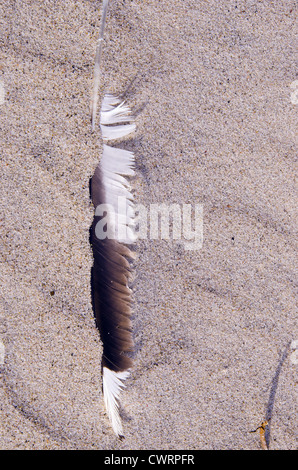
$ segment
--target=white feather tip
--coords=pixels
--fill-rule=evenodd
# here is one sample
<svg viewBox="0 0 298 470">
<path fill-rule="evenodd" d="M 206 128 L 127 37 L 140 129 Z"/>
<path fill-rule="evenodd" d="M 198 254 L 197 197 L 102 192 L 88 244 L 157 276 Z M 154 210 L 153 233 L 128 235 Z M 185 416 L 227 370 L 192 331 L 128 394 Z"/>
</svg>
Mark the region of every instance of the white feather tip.
<svg viewBox="0 0 298 470">
<path fill-rule="evenodd" d="M 126 386 L 122 383 L 129 375 L 129 371 L 117 372 L 113 371 L 106 367 L 103 367 L 103 392 L 105 405 L 113 430 L 118 437 L 123 437 L 123 430 L 120 416 L 119 411 L 119 398 L 121 390 Z"/>
</svg>

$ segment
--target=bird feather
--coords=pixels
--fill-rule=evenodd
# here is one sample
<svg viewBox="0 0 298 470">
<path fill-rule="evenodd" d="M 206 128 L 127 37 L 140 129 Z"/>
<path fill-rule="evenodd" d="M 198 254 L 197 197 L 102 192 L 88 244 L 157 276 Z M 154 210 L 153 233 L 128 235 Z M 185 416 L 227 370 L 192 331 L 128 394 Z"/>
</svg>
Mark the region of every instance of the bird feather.
<svg viewBox="0 0 298 470">
<path fill-rule="evenodd" d="M 136 239 L 134 231 L 134 207 L 130 184 L 127 178 L 134 176 L 134 157 L 133 153 L 124 149 L 111 146 L 105 142 L 101 159 L 91 180 L 91 197 L 95 210 L 93 223 L 91 229 L 91 241 L 93 252 L 92 285 L 92 296 L 94 312 L 103 345 L 102 368 L 104 402 L 113 429 L 117 436 L 124 436 L 119 411 L 119 395 L 124 386 L 123 381 L 128 378 L 133 362 L 129 355 L 133 350 L 133 341 L 131 317 L 132 311 L 132 295 L 129 283 L 131 268 L 130 261 L 134 256 L 130 246 Z M 111 95 L 105 95 L 103 99 L 100 114 L 100 123 L 103 141 L 108 142 L 115 137 L 125 137 L 135 130 L 135 124 L 127 106 Z M 119 197 L 125 202 L 124 208 L 119 207 Z M 105 132 L 105 129 L 113 129 L 113 132 Z"/>
<path fill-rule="evenodd" d="M 129 283 L 131 268 L 130 261 L 134 256 L 130 246 L 136 239 L 134 231 L 134 203 L 128 178 L 134 176 L 134 156 L 132 152 L 112 146 L 111 142 L 127 137 L 135 130 L 134 120 L 127 105 L 112 94 L 105 94 L 101 103 L 100 116 L 100 125 L 101 135 L 104 143 L 102 156 L 91 180 L 91 197 L 95 210 L 93 222 L 91 228 L 91 241 L 93 253 L 93 263 L 91 280 L 92 288 L 92 303 L 97 326 L 103 343 L 102 370 L 103 393 L 105 406 L 113 429 L 117 436 L 124 436 L 119 411 L 119 398 L 133 362 L 129 355 L 133 350 L 133 341 L 131 317 L 132 313 L 132 295 Z M 105 25 L 109 0 L 103 0 L 100 31 L 96 51 L 94 73 L 94 85 L 91 100 L 91 125 L 94 132 L 96 118 L 100 80 L 100 65 Z"/>
</svg>

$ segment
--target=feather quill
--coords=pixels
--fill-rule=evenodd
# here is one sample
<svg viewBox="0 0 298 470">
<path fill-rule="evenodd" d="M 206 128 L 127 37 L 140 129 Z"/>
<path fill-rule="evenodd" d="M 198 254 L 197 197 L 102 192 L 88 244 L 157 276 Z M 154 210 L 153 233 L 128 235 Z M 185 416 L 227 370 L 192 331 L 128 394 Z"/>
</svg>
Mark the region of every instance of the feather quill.
<svg viewBox="0 0 298 470">
<path fill-rule="evenodd" d="M 93 92 L 91 100 L 91 121 L 92 131 L 96 130 L 95 129 L 95 124 L 97 108 L 98 100 L 98 93 L 100 81 L 100 64 L 102 52 L 102 46 L 107 13 L 109 0 L 103 0 L 100 31 L 98 40 L 96 48 L 95 62 L 94 69 L 94 79 Z"/>
</svg>

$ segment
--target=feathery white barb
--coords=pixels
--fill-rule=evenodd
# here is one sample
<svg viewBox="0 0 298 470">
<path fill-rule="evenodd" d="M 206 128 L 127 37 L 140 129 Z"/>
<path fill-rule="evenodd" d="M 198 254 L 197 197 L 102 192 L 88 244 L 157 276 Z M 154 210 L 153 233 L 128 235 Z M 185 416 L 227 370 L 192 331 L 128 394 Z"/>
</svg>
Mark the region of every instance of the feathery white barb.
<svg viewBox="0 0 298 470">
<path fill-rule="evenodd" d="M 123 435 L 123 430 L 120 416 L 119 411 L 119 398 L 121 390 L 125 387 L 122 381 L 128 378 L 130 371 L 116 372 L 104 367 L 103 370 L 103 390 L 104 400 L 105 404 L 112 427 L 114 431 L 117 436 L 122 437 Z"/>
<path fill-rule="evenodd" d="M 120 242 L 129 244 L 135 242 L 136 238 L 134 232 L 134 220 L 133 197 L 130 191 L 130 184 L 124 176 L 134 176 L 134 156 L 132 152 L 119 148 L 109 146 L 104 143 L 102 158 L 100 163 L 100 167 L 102 171 L 102 181 L 105 194 L 105 203 L 111 206 L 108 214 L 110 225 L 110 230 L 114 226 L 113 238 Z M 105 141 L 117 139 L 127 136 L 133 132 L 136 126 L 133 122 L 133 118 L 130 114 L 130 109 L 122 103 L 115 97 L 111 95 L 106 95 L 103 100 L 100 116 L 100 125 L 102 132 L 102 136 Z M 117 125 L 116 124 L 129 121 L 132 124 Z M 102 125 L 103 121 L 106 125 Z"/>
<path fill-rule="evenodd" d="M 103 141 L 116 140 L 127 136 L 133 132 L 136 127 L 130 114 L 130 109 L 122 102 L 117 98 L 112 95 L 105 95 L 102 105 L 100 116 L 100 126 L 102 134 Z"/>
</svg>

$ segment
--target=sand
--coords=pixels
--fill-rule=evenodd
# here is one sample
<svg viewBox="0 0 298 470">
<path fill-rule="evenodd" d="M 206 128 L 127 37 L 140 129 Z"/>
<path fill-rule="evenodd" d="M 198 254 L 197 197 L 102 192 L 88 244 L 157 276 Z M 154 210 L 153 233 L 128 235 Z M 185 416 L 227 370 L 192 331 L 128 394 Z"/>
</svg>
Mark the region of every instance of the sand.
<svg viewBox="0 0 298 470">
<path fill-rule="evenodd" d="M 125 439 L 120 442 L 113 434 L 104 409 L 100 369 L 102 346 L 94 323 L 90 292 L 90 270 L 93 262 L 88 236 L 93 213 L 89 197 L 89 181 L 103 151 L 100 131 L 91 134 L 89 110 L 95 49 L 99 29 L 101 1 L 18 1 L 1 3 L 1 60 L 0 65 L 1 161 L 0 188 L 1 234 L 0 257 L 1 449 L 121 449 L 191 450 L 210 449 L 261 449 L 259 434 L 250 432 L 268 418 L 267 439 L 270 449 L 297 449 L 297 304 L 295 288 L 297 277 L 297 187 L 295 183 L 297 146 L 296 51 L 297 5 L 295 1 L 262 1 L 111 0 L 106 26 L 101 94 L 108 92 L 124 97 L 136 116 L 137 132 L 124 146 L 135 152 L 137 172 L 133 182 L 135 201 L 148 207 L 154 203 L 203 205 L 203 248 L 186 250 L 182 240 L 143 239 L 138 242 L 133 284 L 134 308 L 135 365 L 120 400 Z"/>
</svg>

